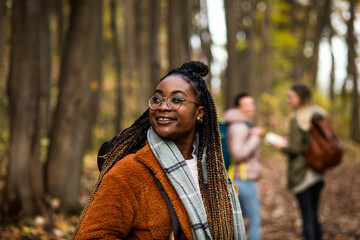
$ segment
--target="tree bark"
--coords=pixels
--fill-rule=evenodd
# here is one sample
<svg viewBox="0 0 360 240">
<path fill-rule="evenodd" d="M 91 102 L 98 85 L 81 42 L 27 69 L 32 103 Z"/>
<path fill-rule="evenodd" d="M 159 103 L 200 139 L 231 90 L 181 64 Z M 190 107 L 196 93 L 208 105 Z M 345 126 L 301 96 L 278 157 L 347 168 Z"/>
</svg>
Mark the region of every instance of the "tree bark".
<svg viewBox="0 0 360 240">
<path fill-rule="evenodd" d="M 0 73 L 3 69 L 3 58 L 5 54 L 6 45 L 7 41 L 8 33 L 7 35 L 8 29 L 8 20 L 7 1 L 5 0 L 0 0 L 0 32 L 3 34 L 0 34 Z"/>
<path fill-rule="evenodd" d="M 112 34 L 113 57 L 114 61 L 114 65 L 116 84 L 115 90 L 116 94 L 115 93 L 116 98 L 115 109 L 116 114 L 115 117 L 115 130 L 116 132 L 120 132 L 121 128 L 121 124 L 123 113 L 122 89 L 121 84 L 122 80 L 121 75 L 121 66 L 122 68 L 121 59 L 121 52 L 119 44 L 118 29 L 116 25 L 117 21 L 117 1 L 115 0 L 111 0 L 109 7 L 110 7 L 110 15 L 111 13 L 110 22 L 110 26 Z"/>
<path fill-rule="evenodd" d="M 188 8 L 188 0 L 179 1 L 177 0 L 169 0 L 168 17 L 168 33 L 169 55 L 169 68 L 171 69 L 176 68 L 181 66 L 184 61 L 189 61 L 190 56 L 189 47 L 189 32 L 188 23 L 189 19 Z"/>
<path fill-rule="evenodd" d="M 290 0 L 291 4 L 291 8 L 290 15 L 292 22 L 290 29 L 291 33 L 297 36 L 299 40 L 297 46 L 297 47 L 294 51 L 294 58 L 292 68 L 291 77 L 294 82 L 299 82 L 303 80 L 305 68 L 305 61 L 303 52 L 304 50 L 304 45 L 307 39 L 309 11 L 310 7 L 306 7 L 305 13 L 305 17 L 299 17 L 302 8 L 297 1 Z"/>
<path fill-rule="evenodd" d="M 180 21 L 182 25 L 182 31 L 180 36 L 182 37 L 182 42 L 181 47 L 182 45 L 181 58 L 181 64 L 186 61 L 190 61 L 191 50 L 190 46 L 191 28 L 192 24 L 191 19 L 190 5 L 189 0 L 182 0 L 181 3 L 181 11 L 176 11 L 181 13 Z M 177 67 L 179 66 L 175 66 L 173 67 Z"/>
<path fill-rule="evenodd" d="M 350 0 L 350 7 L 349 11 L 351 15 L 350 19 L 347 22 L 348 33 L 347 34 L 348 56 L 348 71 L 347 75 L 348 75 L 347 79 L 353 82 L 352 97 L 352 112 L 350 120 L 350 135 L 351 139 L 359 143 L 360 141 L 360 128 L 359 107 L 359 103 L 358 76 L 356 64 L 356 59 L 357 55 L 355 47 L 356 42 L 356 38 L 354 30 L 355 12 L 356 4 L 356 0 Z"/>
<path fill-rule="evenodd" d="M 226 44 L 228 56 L 226 72 L 226 77 L 223 84 L 224 88 L 225 104 L 225 108 L 230 108 L 233 104 L 233 99 L 238 91 L 240 90 L 239 80 L 238 63 L 238 56 L 236 47 L 237 39 L 236 40 L 237 26 L 238 22 L 234 0 L 224 0 L 225 14 L 226 23 L 227 31 L 227 46 Z"/>
<path fill-rule="evenodd" d="M 84 151 L 89 141 L 88 136 L 97 113 L 96 104 L 94 107 L 94 99 L 98 99 L 101 83 L 101 71 L 102 67 L 99 59 L 101 58 L 102 14 L 102 0 L 79 0 L 71 2 L 71 7 L 70 26 L 66 41 L 65 49 L 61 63 L 59 82 L 59 96 L 52 126 L 51 141 L 46 169 L 47 186 L 47 190 L 52 197 L 60 198 L 61 204 L 61 208 L 65 211 L 70 213 L 81 209 L 78 206 L 78 193 L 80 182 L 80 176 Z"/>
<path fill-rule="evenodd" d="M 247 47 L 245 51 L 246 61 L 244 61 L 244 65 L 248 67 L 242 71 L 242 91 L 251 92 L 256 96 L 258 95 L 257 90 L 260 86 L 259 81 L 260 80 L 255 78 L 255 73 L 256 57 L 255 59 L 256 54 L 255 50 L 256 32 L 256 20 L 255 16 L 256 12 L 256 0 L 249 1 L 250 7 L 249 11 L 247 11 L 247 17 L 252 20 L 250 24 L 247 28 L 246 33 L 246 37 Z"/>
<path fill-rule="evenodd" d="M 331 9 L 331 0 L 325 0 L 325 2 L 321 1 L 316 1 L 315 6 L 316 6 L 317 18 L 317 24 L 314 30 L 314 36 L 313 41 L 314 45 L 313 50 L 313 55 L 311 60 L 310 69 L 310 81 L 312 86 L 316 88 L 317 82 L 318 63 L 319 57 L 319 47 L 321 38 L 325 27 L 327 27 L 327 19 L 328 19 L 331 12 L 330 7 Z"/>
<path fill-rule="evenodd" d="M 161 1 L 159 0 L 152 0 L 151 2 L 150 15 L 149 39 L 150 55 L 150 80 L 151 82 L 148 94 L 149 97 L 152 94 L 153 90 L 153 88 L 160 79 L 160 73 L 161 71 L 160 66 L 159 37 L 160 27 Z"/>
<path fill-rule="evenodd" d="M 50 125 L 51 110 L 50 109 L 50 89 L 51 67 L 52 63 L 51 56 L 50 36 L 49 19 L 49 11 L 50 7 L 48 1 L 43 1 L 41 18 L 40 31 L 40 35 L 39 39 L 40 43 L 40 53 L 41 55 L 39 65 L 40 67 L 39 72 L 41 81 L 40 90 L 40 96 L 42 100 L 40 103 L 40 122 L 42 131 L 46 138 L 48 137 L 48 133 Z"/>
<path fill-rule="evenodd" d="M 261 63 L 262 66 L 261 71 L 261 78 L 260 83 L 261 81 L 262 88 L 265 92 L 269 93 L 271 92 L 272 80 L 272 72 L 270 69 L 270 63 L 269 61 L 270 57 L 270 53 L 269 38 L 271 29 L 270 12 L 271 5 L 270 4 L 270 0 L 265 0 L 266 7 L 265 12 L 263 23 L 263 25 L 261 29 L 262 37 L 262 42 Z"/>
<path fill-rule="evenodd" d="M 139 102 L 138 106 L 141 112 L 148 107 L 147 100 L 150 95 L 149 93 L 152 86 L 151 85 L 152 83 L 150 78 L 149 80 L 150 72 L 150 41 L 149 41 L 151 33 L 149 31 L 151 18 L 150 17 L 151 12 L 149 10 L 152 4 L 152 0 L 142 0 L 138 2 L 140 3 L 139 10 L 140 11 L 139 18 L 139 34 L 138 32 L 139 38 L 139 47 L 138 45 L 139 53 L 139 71 L 140 89 L 138 98 Z"/>
<path fill-rule="evenodd" d="M 125 61 L 126 67 L 126 75 L 127 81 L 125 81 L 130 83 L 130 82 L 134 80 L 135 71 L 136 67 L 135 65 L 136 61 L 136 47 L 135 42 L 136 44 L 135 33 L 136 20 L 135 15 L 135 1 L 131 0 L 124 0 L 124 7 L 125 37 L 125 49 L 126 63 Z M 132 88 L 130 84 L 127 87 L 127 92 L 132 92 Z"/>
<path fill-rule="evenodd" d="M 332 33 L 329 37 L 329 43 L 331 51 L 330 50 L 331 58 L 331 63 L 330 80 L 329 93 L 330 99 L 333 103 L 335 99 L 335 89 L 334 91 L 335 85 L 335 60 L 333 51 L 332 38 Z"/>
<path fill-rule="evenodd" d="M 260 58 L 259 64 L 260 62 L 259 87 L 257 98 L 261 101 L 263 107 L 259 108 L 261 112 L 261 115 L 263 119 L 263 123 L 268 129 L 270 126 L 270 119 L 272 114 L 272 110 L 270 104 L 266 101 L 262 101 L 261 95 L 264 93 L 270 94 L 272 91 L 272 71 L 270 68 L 270 53 L 269 38 L 271 31 L 271 26 L 270 15 L 271 7 L 270 0 L 265 0 L 265 11 L 263 20 L 261 26 L 261 30 L 262 48 L 260 54 L 259 52 Z"/>
<path fill-rule="evenodd" d="M 200 15 L 202 20 L 200 21 L 204 24 L 200 27 L 200 35 L 202 51 L 202 58 L 204 58 L 206 63 L 210 64 L 208 65 L 210 66 L 213 61 L 213 55 L 212 57 L 211 47 L 212 43 L 211 36 L 209 28 L 209 18 L 207 8 L 207 1 L 205 0 L 200 0 Z M 206 78 L 208 87 L 210 89 L 212 88 L 211 83 L 212 76 L 211 75 L 211 70 Z"/>
<path fill-rule="evenodd" d="M 326 26 L 328 34 L 328 43 L 330 47 L 331 61 L 330 81 L 329 92 L 329 96 L 331 101 L 334 102 L 335 100 L 335 61 L 334 54 L 333 50 L 332 39 L 334 35 L 334 31 L 332 26 L 331 23 L 331 10 L 332 0 L 329 0 L 328 8 L 326 8 L 327 13 L 326 14 L 327 17 Z"/>
<path fill-rule="evenodd" d="M 12 12 L 12 27 L 10 69 L 8 81 L 8 88 L 10 119 L 10 158 L 8 169 L 7 182 L 3 207 L 6 215 L 10 217 L 16 217 L 33 216 L 37 214 L 42 214 L 50 219 L 44 199 L 43 178 L 40 156 L 40 137 L 42 104 L 48 88 L 42 86 L 47 84 L 49 79 L 50 65 L 49 57 L 50 53 L 49 42 L 48 10 L 46 0 L 36 0 L 32 1 L 14 1 Z"/>
<path fill-rule="evenodd" d="M 53 3 L 53 7 L 55 14 L 56 18 L 57 32 L 57 48 L 59 56 L 61 57 L 62 53 L 63 46 L 64 42 L 64 15 L 63 4 L 63 0 L 53 0 L 52 3 Z"/>
</svg>

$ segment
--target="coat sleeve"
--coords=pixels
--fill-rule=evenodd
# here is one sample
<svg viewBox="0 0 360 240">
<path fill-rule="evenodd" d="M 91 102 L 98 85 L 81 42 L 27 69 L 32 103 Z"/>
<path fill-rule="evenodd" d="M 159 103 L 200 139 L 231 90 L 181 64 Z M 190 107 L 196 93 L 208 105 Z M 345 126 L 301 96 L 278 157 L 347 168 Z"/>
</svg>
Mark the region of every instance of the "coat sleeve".
<svg viewBox="0 0 360 240">
<path fill-rule="evenodd" d="M 243 123 L 235 123 L 230 126 L 229 133 L 228 145 L 230 154 L 233 159 L 237 163 L 248 160 L 253 153 L 257 150 L 261 143 L 261 138 L 258 136 L 252 135 L 248 135 L 249 131 L 249 128 Z"/>
<path fill-rule="evenodd" d="M 289 146 L 282 149 L 284 153 L 285 153 L 291 156 L 296 155 L 305 155 L 307 152 L 309 147 L 310 141 L 310 131 L 305 131 L 299 128 L 297 124 L 295 119 L 292 119 L 291 124 L 290 122 L 289 142 Z"/>
<path fill-rule="evenodd" d="M 110 172 L 105 175 L 101 184 L 98 192 L 89 207 L 84 217 L 75 239 L 123 239 L 127 237 L 129 233 L 138 207 L 138 203 L 131 189 L 123 178 L 113 173 Z"/>
</svg>

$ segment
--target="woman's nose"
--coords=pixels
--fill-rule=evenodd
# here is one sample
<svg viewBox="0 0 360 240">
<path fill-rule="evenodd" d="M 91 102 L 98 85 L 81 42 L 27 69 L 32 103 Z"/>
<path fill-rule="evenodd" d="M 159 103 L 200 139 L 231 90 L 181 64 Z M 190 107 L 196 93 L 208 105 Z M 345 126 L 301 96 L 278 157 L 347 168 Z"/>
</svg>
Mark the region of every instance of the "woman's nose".
<svg viewBox="0 0 360 240">
<path fill-rule="evenodd" d="M 172 109 L 168 106 L 167 101 L 167 99 L 165 99 L 160 103 L 159 110 L 162 111 L 171 111 Z"/>
</svg>

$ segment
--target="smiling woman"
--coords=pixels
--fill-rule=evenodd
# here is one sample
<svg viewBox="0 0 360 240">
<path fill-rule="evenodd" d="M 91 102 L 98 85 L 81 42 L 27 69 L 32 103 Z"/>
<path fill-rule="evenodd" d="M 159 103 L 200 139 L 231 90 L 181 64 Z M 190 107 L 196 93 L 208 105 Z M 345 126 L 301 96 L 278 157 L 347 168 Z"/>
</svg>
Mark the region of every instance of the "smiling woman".
<svg viewBox="0 0 360 240">
<path fill-rule="evenodd" d="M 149 109 L 135 121 L 133 125 L 121 132 L 113 142 L 108 152 L 93 194 L 88 205 L 82 213 L 74 238 L 81 239 L 114 238 L 129 239 L 199 239 L 245 239 L 244 227 L 241 210 L 236 191 L 227 174 L 222 157 L 217 115 L 213 99 L 203 78 L 208 72 L 208 68 L 204 63 L 191 61 L 178 68 L 172 70 L 159 81 L 148 101 Z M 156 183 L 157 179 L 161 183 L 180 223 L 173 227 L 168 208 Z"/>
<path fill-rule="evenodd" d="M 162 80 L 155 89 L 154 94 L 156 94 L 149 99 L 153 104 L 150 104 L 149 117 L 150 123 L 155 132 L 161 137 L 173 140 L 185 159 L 192 159 L 192 143 L 193 143 L 197 119 L 202 119 L 204 116 L 204 107 L 197 103 L 198 101 L 196 94 L 190 87 L 190 85 L 179 75 L 171 75 Z M 166 104 L 162 104 L 164 98 L 166 100 Z M 153 98 L 158 99 L 158 101 L 151 101 Z"/>
</svg>

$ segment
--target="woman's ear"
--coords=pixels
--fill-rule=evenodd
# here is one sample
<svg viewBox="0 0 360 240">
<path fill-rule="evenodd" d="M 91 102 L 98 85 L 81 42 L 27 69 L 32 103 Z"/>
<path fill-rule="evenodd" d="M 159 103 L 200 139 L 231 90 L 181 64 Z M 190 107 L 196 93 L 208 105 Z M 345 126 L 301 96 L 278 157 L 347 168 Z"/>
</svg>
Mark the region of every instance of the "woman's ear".
<svg viewBox="0 0 360 240">
<path fill-rule="evenodd" d="M 198 108 L 198 112 L 197 116 L 201 118 L 201 120 L 204 116 L 205 110 L 204 106 L 198 106 L 197 110 Z"/>
</svg>

